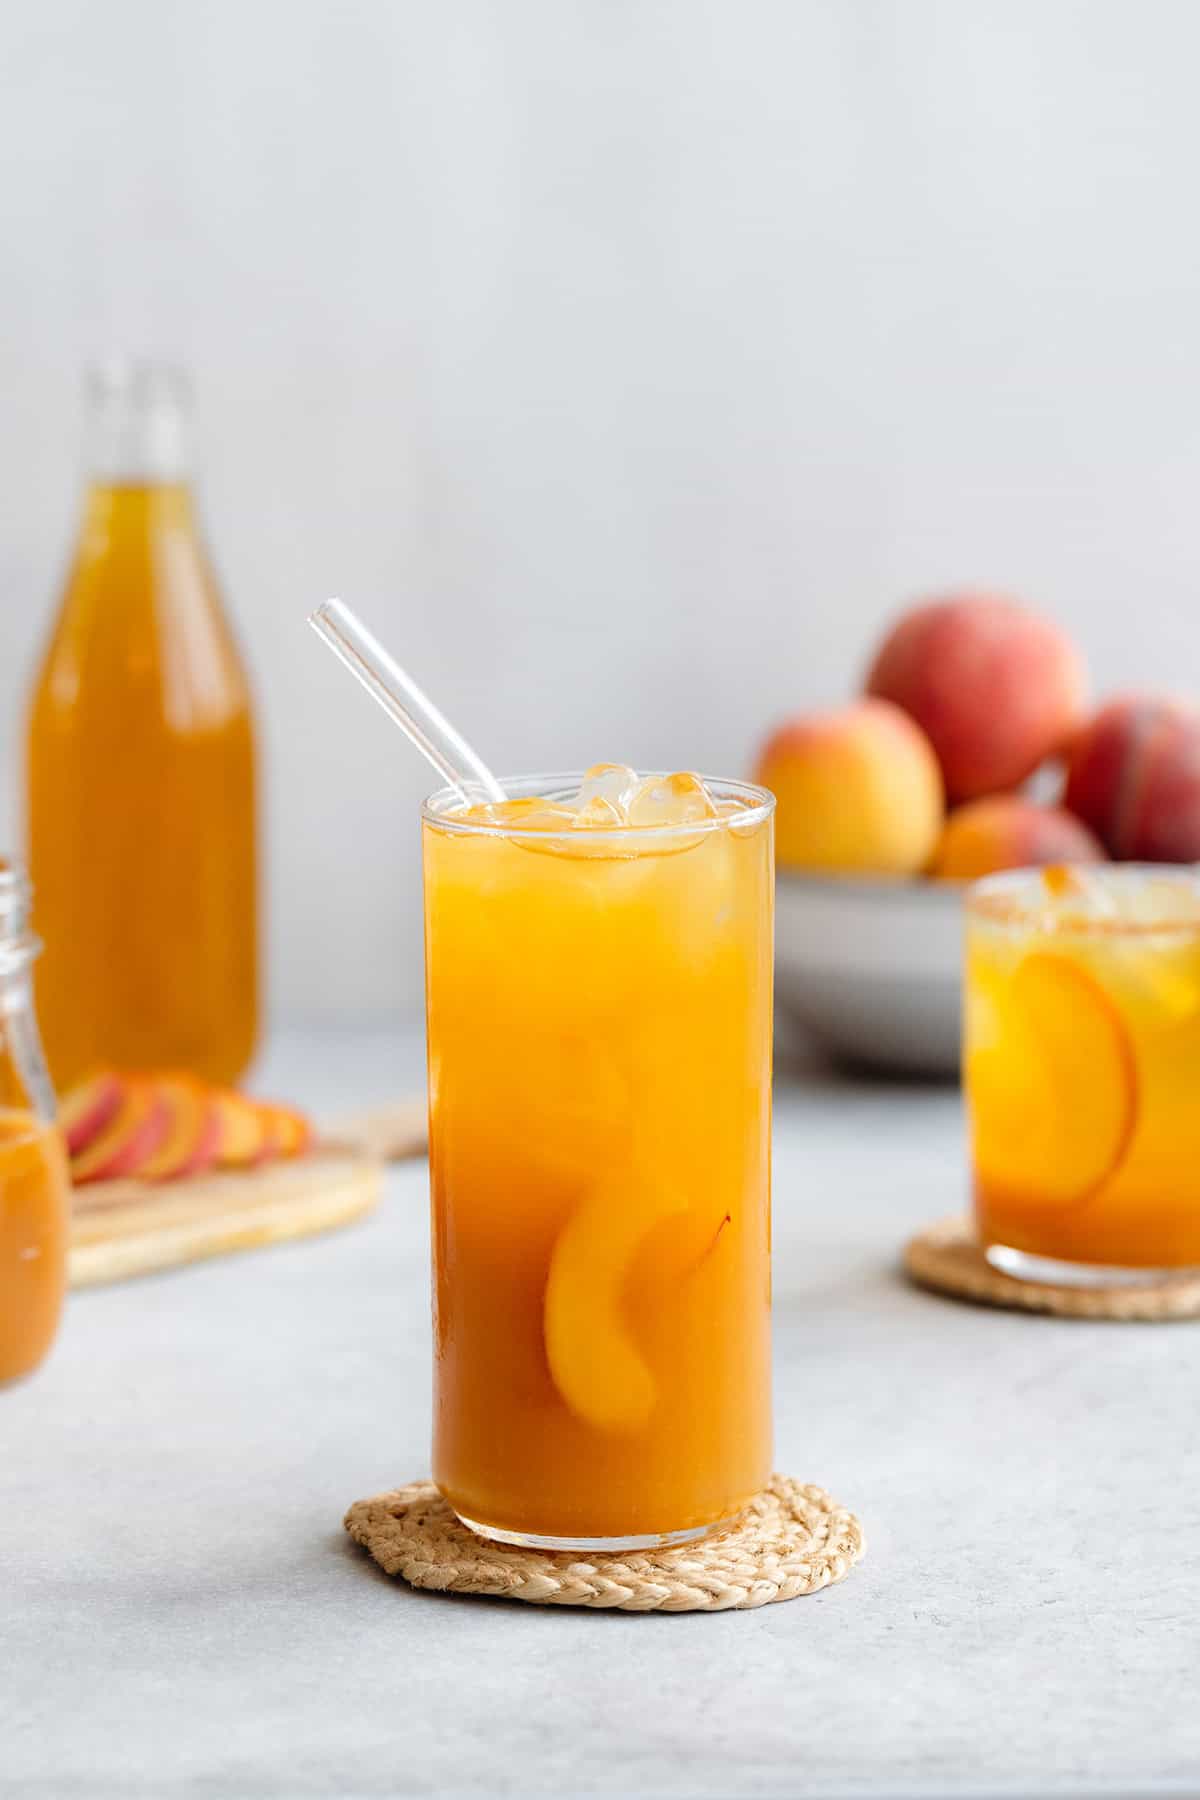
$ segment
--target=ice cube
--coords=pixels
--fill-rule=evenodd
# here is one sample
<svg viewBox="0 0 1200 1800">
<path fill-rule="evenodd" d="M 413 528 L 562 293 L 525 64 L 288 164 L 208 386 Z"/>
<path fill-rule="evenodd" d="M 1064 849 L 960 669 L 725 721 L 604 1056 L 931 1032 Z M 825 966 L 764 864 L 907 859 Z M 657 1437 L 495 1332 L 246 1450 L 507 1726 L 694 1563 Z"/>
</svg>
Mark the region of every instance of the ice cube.
<svg viewBox="0 0 1200 1800">
<path fill-rule="evenodd" d="M 1138 1004 L 1148 1004 L 1174 1022 L 1200 1011 L 1200 957 L 1197 952 L 1197 937 L 1200 932 L 1200 902 L 1194 880 L 1130 869 L 1117 870 L 1051 866 L 1041 871 L 1045 902 L 1039 925 L 1048 936 L 1088 933 L 1097 968 L 1120 994 L 1133 995 Z"/>
<path fill-rule="evenodd" d="M 698 775 L 688 772 L 680 772 L 664 776 L 650 776 L 641 781 L 626 800 L 625 811 L 630 825 L 637 827 L 669 826 L 693 824 L 718 817 L 718 808 Z"/>
<path fill-rule="evenodd" d="M 559 805 L 539 800 L 535 810 L 523 815 L 520 821 L 522 835 L 514 836 L 512 842 L 524 850 L 560 858 L 579 859 L 619 859 L 636 854 L 623 845 L 628 836 L 625 817 L 612 801 L 594 794 L 583 805 Z"/>
<path fill-rule="evenodd" d="M 1181 880 L 1176 876 L 1146 875 L 1117 890 L 1117 908 L 1119 916 L 1141 927 L 1161 927 L 1166 930 L 1196 929 L 1200 924 L 1200 886 L 1190 873 Z"/>
<path fill-rule="evenodd" d="M 619 822 L 623 823 L 626 803 L 629 796 L 638 785 L 637 772 L 628 766 L 600 762 L 588 769 L 581 783 L 578 800 L 579 810 L 583 811 L 593 799 L 605 800 L 615 807 L 620 817 Z"/>
<path fill-rule="evenodd" d="M 624 829 L 626 822 L 624 812 L 614 800 L 594 791 L 587 799 L 582 801 L 575 811 L 574 820 L 576 828 L 594 830 Z"/>
<path fill-rule="evenodd" d="M 1159 876 L 1140 869 L 1049 865 L 1041 871 L 1046 929 L 1093 921 L 1107 921 L 1118 934 L 1123 925 L 1143 932 L 1150 927 L 1170 931 L 1200 925 L 1200 890 L 1190 876 L 1181 882 L 1176 875 Z"/>
<path fill-rule="evenodd" d="M 538 796 L 533 796 L 495 804 L 496 822 L 521 832 L 554 833 L 573 830 L 577 816 L 574 808 L 555 804 Z"/>
<path fill-rule="evenodd" d="M 738 799 L 726 799 L 717 803 L 717 813 L 726 823 L 727 830 L 739 837 L 750 837 L 763 826 L 763 818 L 760 810 Z"/>
</svg>

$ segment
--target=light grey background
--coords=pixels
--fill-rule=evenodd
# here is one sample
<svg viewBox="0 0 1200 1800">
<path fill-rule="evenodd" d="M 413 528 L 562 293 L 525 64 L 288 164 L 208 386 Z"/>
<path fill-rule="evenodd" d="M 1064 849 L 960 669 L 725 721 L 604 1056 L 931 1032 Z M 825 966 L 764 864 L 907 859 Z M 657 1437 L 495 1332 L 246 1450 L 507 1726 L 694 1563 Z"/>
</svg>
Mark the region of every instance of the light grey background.
<svg viewBox="0 0 1200 1800">
<path fill-rule="evenodd" d="M 414 758 L 300 624 L 306 608 L 335 590 L 358 605 L 502 768 L 581 764 L 600 757 L 738 771 L 777 715 L 851 687 L 879 623 L 906 596 L 965 580 L 1005 585 L 1049 607 L 1085 638 L 1098 680 L 1195 685 L 1200 658 L 1200 238 L 1195 221 L 1200 13 L 1189 4 L 822 0 L 109 0 L 41 0 L 0 10 L 0 682 L 6 832 L 16 831 L 18 697 L 51 603 L 78 507 L 78 365 L 110 345 L 180 354 L 197 378 L 204 511 L 257 678 L 268 761 L 270 966 L 277 1017 L 380 1020 L 416 1008 L 420 990 Z"/>
</svg>

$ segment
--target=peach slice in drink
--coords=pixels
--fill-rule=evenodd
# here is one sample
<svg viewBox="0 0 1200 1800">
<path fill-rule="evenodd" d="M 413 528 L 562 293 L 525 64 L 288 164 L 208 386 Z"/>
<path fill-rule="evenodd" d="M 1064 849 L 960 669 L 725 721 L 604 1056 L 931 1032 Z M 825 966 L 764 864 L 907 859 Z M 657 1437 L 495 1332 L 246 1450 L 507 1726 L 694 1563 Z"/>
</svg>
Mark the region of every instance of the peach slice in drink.
<svg viewBox="0 0 1200 1800">
<path fill-rule="evenodd" d="M 605 1180 L 581 1202 L 558 1236 L 552 1252 L 544 1302 L 544 1333 L 547 1358 L 555 1385 L 569 1409 L 592 1426 L 605 1431 L 635 1431 L 647 1422 L 657 1399 L 656 1380 L 628 1331 L 621 1304 L 625 1285 L 643 1239 L 668 1218 L 687 1214 L 687 1199 L 664 1188 L 657 1196 L 657 1205 L 648 1206 L 642 1193 L 636 1210 L 629 1210 L 630 1176 Z"/>
<path fill-rule="evenodd" d="M 550 1370 L 561 1397 L 576 1416 L 602 1431 L 633 1431 L 645 1425 L 658 1399 L 657 1382 L 628 1326 L 639 1310 L 661 1310 L 664 1294 L 681 1289 L 718 1249 L 731 1220 L 720 1204 L 695 1205 L 680 1192 L 662 1191 L 655 1206 L 640 1204 L 632 1214 L 626 1204 L 633 1182 L 627 1171 L 621 1179 L 605 1181 L 580 1204 L 558 1236 L 552 1252 L 544 1305 L 544 1339 Z"/>
<path fill-rule="evenodd" d="M 1007 983 L 1000 978 L 978 984 L 970 1004 L 994 1015 L 990 1022 L 977 1015 L 971 1035 L 976 1046 L 966 1058 L 965 1078 L 972 1111 L 975 1165 L 982 1186 L 1019 1195 L 1023 1204 L 1057 1208 L 1088 1200 L 1120 1166 L 1133 1136 L 1138 1112 L 1137 1073 L 1133 1050 L 1120 1014 L 1088 970 L 1065 955 L 1039 951 L 1025 957 Z"/>
</svg>

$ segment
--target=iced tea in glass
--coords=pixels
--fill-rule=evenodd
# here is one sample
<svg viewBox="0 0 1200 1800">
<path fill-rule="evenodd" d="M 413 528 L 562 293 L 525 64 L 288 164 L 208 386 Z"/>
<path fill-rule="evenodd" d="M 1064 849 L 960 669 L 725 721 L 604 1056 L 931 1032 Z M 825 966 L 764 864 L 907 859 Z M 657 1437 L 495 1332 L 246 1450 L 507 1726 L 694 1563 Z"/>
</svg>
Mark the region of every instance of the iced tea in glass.
<svg viewBox="0 0 1200 1800">
<path fill-rule="evenodd" d="M 976 1211 L 980 1238 L 992 1262 L 1025 1278 L 1106 1282 L 1145 1278 L 1147 1271 L 1200 1267 L 1200 877 L 1190 868 L 1122 866 L 1006 873 L 977 884 L 968 900 L 964 1076 L 970 1115 Z"/>
<path fill-rule="evenodd" d="M 464 1522 L 492 1538 L 553 1547 L 626 1548 L 693 1537 L 734 1516 L 768 1479 L 771 1463 L 769 1205 L 773 878 L 772 797 L 761 789 L 685 776 L 636 778 L 604 767 L 580 776 L 506 782 L 507 803 L 464 807 L 449 789 L 427 803 L 423 815 L 435 1336 L 434 1477 Z"/>
</svg>

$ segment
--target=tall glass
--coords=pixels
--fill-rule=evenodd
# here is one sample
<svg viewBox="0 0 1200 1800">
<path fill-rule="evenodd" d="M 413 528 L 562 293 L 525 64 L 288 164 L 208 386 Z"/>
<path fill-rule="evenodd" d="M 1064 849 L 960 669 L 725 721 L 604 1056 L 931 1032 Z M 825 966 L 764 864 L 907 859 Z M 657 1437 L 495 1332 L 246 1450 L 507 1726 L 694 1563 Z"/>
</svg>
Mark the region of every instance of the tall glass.
<svg viewBox="0 0 1200 1800">
<path fill-rule="evenodd" d="M 1200 881 L 1196 869 L 1125 865 L 1070 871 L 1025 871 L 993 877 L 974 886 L 968 901 L 964 1078 L 971 1120 L 976 1212 L 981 1243 L 995 1265 L 1025 1278 L 1098 1284 L 1145 1279 L 1149 1272 L 1200 1267 Z"/>
<path fill-rule="evenodd" d="M 694 1537 L 735 1515 L 766 1481 L 771 1469 L 769 1208 L 773 877 L 772 796 L 734 782 L 708 782 L 719 815 L 698 824 L 565 832 L 523 831 L 489 822 L 483 807 L 466 814 L 448 789 L 423 808 L 435 1347 L 433 1476 L 463 1521 L 491 1538 L 555 1548 L 624 1549 Z M 578 776 L 505 783 L 509 794 L 557 800 L 578 790 Z"/>
</svg>

